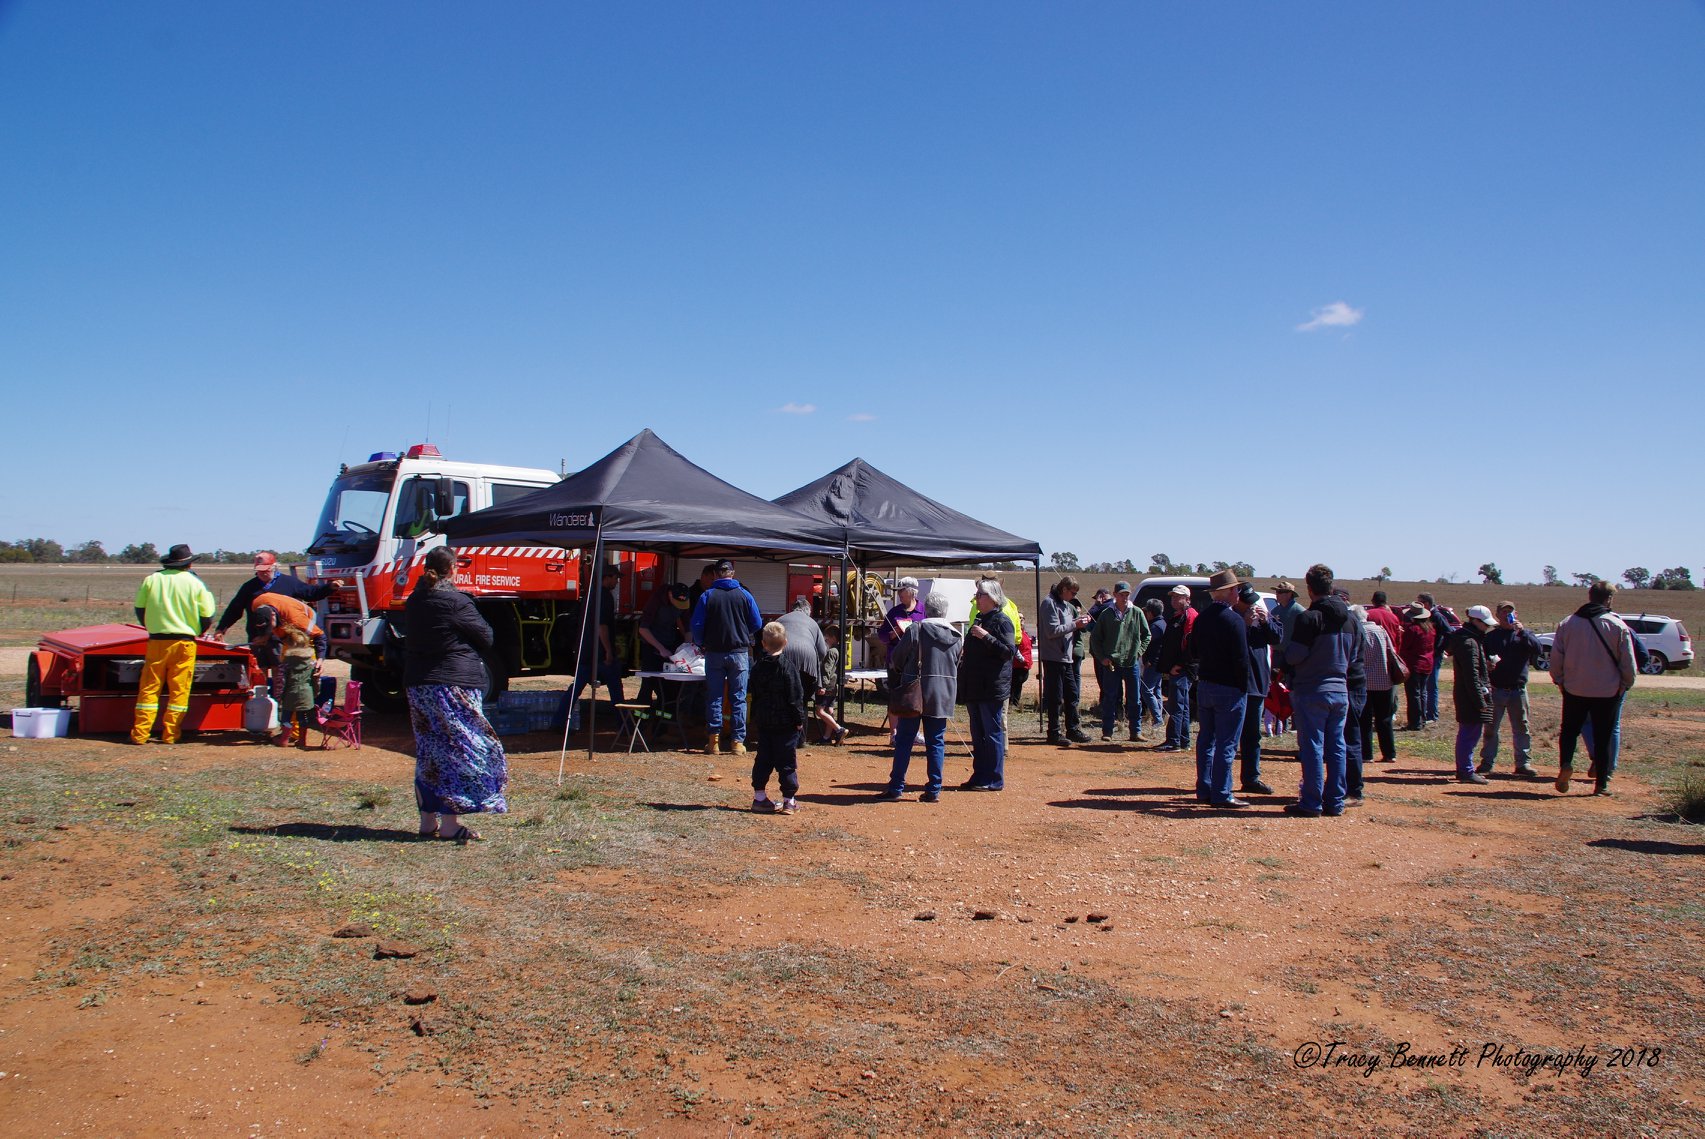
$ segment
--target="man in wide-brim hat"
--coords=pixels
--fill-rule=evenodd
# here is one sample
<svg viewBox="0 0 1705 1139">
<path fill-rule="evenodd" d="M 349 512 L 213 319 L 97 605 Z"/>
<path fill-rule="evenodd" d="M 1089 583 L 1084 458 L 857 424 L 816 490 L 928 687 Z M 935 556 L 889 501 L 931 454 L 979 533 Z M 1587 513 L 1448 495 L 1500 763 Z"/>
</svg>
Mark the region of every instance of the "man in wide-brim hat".
<svg viewBox="0 0 1705 1139">
<path fill-rule="evenodd" d="M 157 715 L 160 719 L 162 743 L 175 744 L 180 739 L 182 718 L 188 709 L 196 657 L 196 637 L 208 629 L 215 611 L 216 601 L 207 586 L 189 568 L 197 558 L 187 544 L 174 544 L 161 559 L 162 569 L 146 577 L 138 588 L 134 602 L 137 619 L 148 631 L 148 645 L 140 678 L 130 743 L 139 745 L 148 743 Z M 162 686 L 167 693 L 162 716 L 159 702 Z"/>
</svg>

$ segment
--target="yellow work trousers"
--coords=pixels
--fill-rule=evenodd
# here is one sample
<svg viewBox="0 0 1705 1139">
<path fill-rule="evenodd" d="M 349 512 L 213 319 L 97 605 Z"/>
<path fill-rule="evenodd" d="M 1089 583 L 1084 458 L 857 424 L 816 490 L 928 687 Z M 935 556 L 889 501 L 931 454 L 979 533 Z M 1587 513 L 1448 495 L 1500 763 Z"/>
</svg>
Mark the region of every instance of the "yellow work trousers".
<svg viewBox="0 0 1705 1139">
<path fill-rule="evenodd" d="M 161 721 L 161 740 L 169 744 L 179 742 L 181 721 L 188 708 L 196 658 L 196 643 L 192 640 L 149 640 L 140 678 L 131 741 L 136 744 L 146 743 L 161 707 L 160 697 L 162 686 L 167 690 Z"/>
</svg>

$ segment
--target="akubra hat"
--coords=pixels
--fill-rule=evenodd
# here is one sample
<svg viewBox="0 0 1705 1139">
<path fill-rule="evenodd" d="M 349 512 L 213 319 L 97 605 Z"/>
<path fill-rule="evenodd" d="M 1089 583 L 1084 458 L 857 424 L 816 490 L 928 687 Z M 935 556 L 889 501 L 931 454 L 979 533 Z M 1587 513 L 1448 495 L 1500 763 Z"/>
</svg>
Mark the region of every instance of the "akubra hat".
<svg viewBox="0 0 1705 1139">
<path fill-rule="evenodd" d="M 1207 587 L 1210 593 L 1223 589 L 1236 587 L 1241 584 L 1240 580 L 1232 569 L 1226 569 L 1215 572 L 1210 578 Z"/>
<path fill-rule="evenodd" d="M 167 553 L 160 560 L 163 568 L 186 568 L 196 560 L 198 555 L 194 554 L 188 544 L 174 544 Z"/>
</svg>

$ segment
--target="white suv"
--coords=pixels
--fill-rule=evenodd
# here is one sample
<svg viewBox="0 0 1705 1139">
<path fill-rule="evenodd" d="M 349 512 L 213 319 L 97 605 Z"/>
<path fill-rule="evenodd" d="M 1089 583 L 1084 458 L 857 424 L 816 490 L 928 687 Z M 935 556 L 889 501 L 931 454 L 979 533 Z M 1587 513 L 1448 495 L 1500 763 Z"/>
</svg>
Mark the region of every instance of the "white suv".
<svg viewBox="0 0 1705 1139">
<path fill-rule="evenodd" d="M 1691 665 L 1694 655 L 1691 638 L 1681 620 L 1665 616 L 1648 614 L 1618 614 L 1618 617 L 1628 626 L 1646 652 L 1646 658 L 1640 669 L 1647 675 L 1659 675 L 1669 670 L 1685 669 Z M 1548 670 L 1553 633 L 1536 634 L 1543 649 L 1536 667 Z"/>
</svg>

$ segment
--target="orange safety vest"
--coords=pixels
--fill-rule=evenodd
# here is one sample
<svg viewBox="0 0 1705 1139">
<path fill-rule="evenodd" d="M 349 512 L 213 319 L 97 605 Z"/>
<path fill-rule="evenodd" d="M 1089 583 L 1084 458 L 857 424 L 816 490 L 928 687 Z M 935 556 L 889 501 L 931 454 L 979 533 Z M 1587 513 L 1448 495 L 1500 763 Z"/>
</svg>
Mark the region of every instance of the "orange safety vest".
<svg viewBox="0 0 1705 1139">
<path fill-rule="evenodd" d="M 251 604 L 251 612 L 262 606 L 271 606 L 278 615 L 279 623 L 293 626 L 303 630 L 311 637 L 320 635 L 322 631 L 314 621 L 314 610 L 299 599 L 278 593 L 266 592 L 257 596 Z"/>
</svg>

